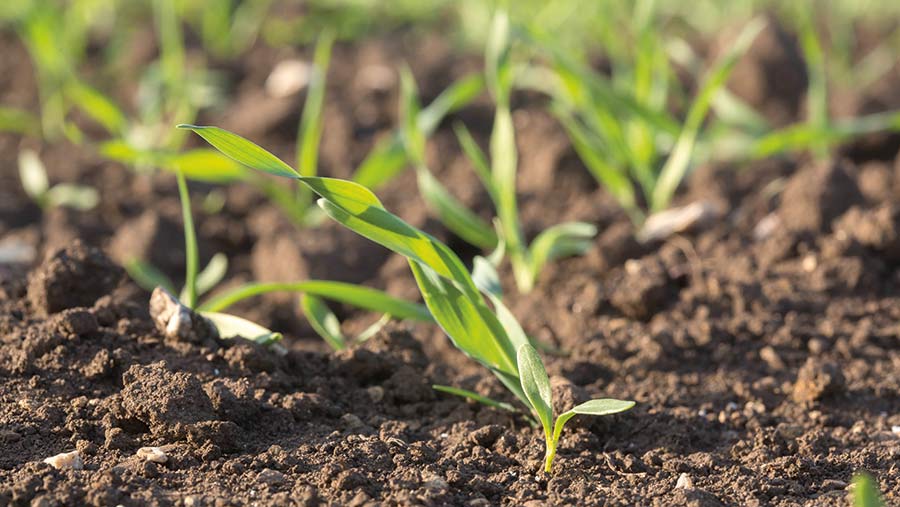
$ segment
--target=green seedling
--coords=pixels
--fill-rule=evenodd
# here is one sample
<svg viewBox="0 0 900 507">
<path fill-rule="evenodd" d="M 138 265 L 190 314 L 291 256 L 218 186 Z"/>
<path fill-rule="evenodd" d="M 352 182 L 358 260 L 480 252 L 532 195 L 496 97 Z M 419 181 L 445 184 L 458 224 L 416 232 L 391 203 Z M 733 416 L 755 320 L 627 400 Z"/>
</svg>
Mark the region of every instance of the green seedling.
<svg viewBox="0 0 900 507">
<path fill-rule="evenodd" d="M 216 286 L 226 275 L 228 266 L 227 259 L 223 254 L 216 254 L 202 271 L 198 271 L 198 248 L 186 178 L 182 171 L 175 169 L 182 208 L 185 243 L 185 283 L 179 298 L 182 304 L 208 318 L 219 330 L 221 336 L 232 336 L 236 334 L 267 344 L 278 340 L 282 336 L 246 319 L 221 312 L 243 300 L 271 292 L 294 292 L 303 294 L 301 308 L 315 331 L 333 348 L 340 349 L 347 347 L 347 341 L 340 332 L 340 323 L 322 299 L 328 299 L 385 314 L 382 318 L 358 337 L 360 341 L 372 336 L 390 317 L 431 323 L 432 319 L 427 309 L 417 304 L 394 298 L 379 290 L 341 282 L 310 280 L 291 283 L 249 283 L 224 292 L 200 304 L 199 298 Z M 125 264 L 127 271 L 138 284 L 149 290 L 160 286 L 172 294 L 176 293 L 174 284 L 161 272 L 143 261 L 135 260 Z"/>
<path fill-rule="evenodd" d="M 216 127 L 182 125 L 178 127 L 192 130 L 226 155 L 247 166 L 270 174 L 296 179 L 307 185 L 321 197 L 317 203 L 329 217 L 353 231 L 389 249 L 406 257 L 429 312 L 457 348 L 486 367 L 526 406 L 533 410 L 543 424 L 548 411 L 537 405 L 537 398 L 528 391 L 541 382 L 536 368 L 540 367 L 548 392 L 541 396 L 541 400 L 549 399 L 549 384 L 541 362 L 520 325 L 497 297 L 498 285 L 492 266 L 487 259 L 481 259 L 472 276 L 451 249 L 432 236 L 413 227 L 388 211 L 370 190 L 351 181 L 329 178 L 303 176 L 275 156 L 244 138 Z M 634 402 L 619 402 L 615 405 L 613 400 L 596 400 L 572 409 L 582 411 L 562 414 L 557 421 L 558 431 L 549 434 L 548 449 L 555 449 L 563 426 L 576 413 L 602 414 L 620 412 L 631 407 Z M 485 398 L 460 389 L 439 387 L 444 391 L 481 401 Z M 487 294 L 494 306 L 493 311 L 481 293 Z M 550 456 L 544 469 L 549 472 Z M 498 406 L 500 402 L 489 401 L 489 405 Z M 526 357 L 528 365 L 519 358 Z"/>
<path fill-rule="evenodd" d="M 34 151 L 26 149 L 19 153 L 18 164 L 19 176 L 25 193 L 39 206 L 45 210 L 60 206 L 81 210 L 88 210 L 94 208 L 99 203 L 99 196 L 96 190 L 89 186 L 65 183 L 60 183 L 51 187 L 48 178 L 45 166 L 38 156 Z"/>
<path fill-rule="evenodd" d="M 639 35 L 632 65 L 628 54 L 620 55 L 614 66 L 615 77 L 607 78 L 594 72 L 584 63 L 579 62 L 555 48 L 551 38 L 532 28 L 530 36 L 540 50 L 550 52 L 554 86 L 548 87 L 553 100 L 552 110 L 566 129 L 577 153 L 595 178 L 609 190 L 636 223 L 641 223 L 646 216 L 640 201 L 646 202 L 650 212 L 658 212 L 667 208 L 676 190 L 689 171 L 704 121 L 714 100 L 723 87 L 738 60 L 746 51 L 764 25 L 758 18 L 749 22 L 729 50 L 712 67 L 706 75 L 682 123 L 665 111 L 671 72 L 665 45 L 651 23 L 650 13 L 635 18 L 633 30 Z M 639 199 L 634 181 L 642 193 Z"/>
<path fill-rule="evenodd" d="M 554 423 L 552 405 L 552 398 L 550 382 L 542 361 L 534 348 L 529 344 L 523 344 L 518 349 L 517 358 L 522 389 L 539 420 L 544 431 L 546 448 L 544 466 L 544 472 L 550 473 L 553 461 L 556 455 L 558 443 L 565 424 L 577 414 L 598 416 L 610 415 L 627 411 L 634 406 L 636 402 L 613 399 L 595 399 L 582 403 L 559 415 Z"/>
<path fill-rule="evenodd" d="M 505 12 L 499 10 L 494 17 L 486 51 L 486 82 L 496 104 L 494 122 L 490 142 L 490 162 L 465 127 L 460 124 L 456 128 L 458 139 L 495 206 L 499 233 L 502 237 L 518 288 L 522 292 L 529 292 L 534 286 L 538 275 L 546 264 L 557 258 L 582 254 L 590 248 L 597 231 L 594 225 L 582 222 L 569 222 L 553 226 L 541 232 L 529 246 L 526 242 L 519 218 L 516 192 L 517 154 L 510 104 L 514 70 L 510 57 L 509 22 Z M 448 227 L 465 239 L 470 235 L 482 238 L 476 246 L 485 246 L 492 237 L 487 235 L 486 225 L 460 212 L 443 214 L 457 219 L 456 223 L 444 219 Z"/>
<path fill-rule="evenodd" d="M 852 502 L 852 507 L 884 507 L 885 504 L 878 489 L 877 483 L 873 477 L 867 473 L 863 472 L 858 472 L 853 476 L 852 483 L 853 487 Z"/>
</svg>

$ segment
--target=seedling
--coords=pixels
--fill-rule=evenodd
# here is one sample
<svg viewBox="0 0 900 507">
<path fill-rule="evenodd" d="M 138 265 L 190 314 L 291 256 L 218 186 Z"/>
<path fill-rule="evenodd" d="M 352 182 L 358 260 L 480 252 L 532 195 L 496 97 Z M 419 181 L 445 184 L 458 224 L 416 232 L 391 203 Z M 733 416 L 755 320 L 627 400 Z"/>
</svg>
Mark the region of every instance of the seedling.
<svg viewBox="0 0 900 507">
<path fill-rule="evenodd" d="M 561 414 L 553 421 L 552 396 L 549 378 L 540 357 L 532 346 L 526 343 L 519 347 L 517 355 L 521 386 L 533 410 L 537 415 L 544 431 L 546 447 L 544 466 L 544 471 L 550 474 L 552 463 L 555 457 L 560 436 L 566 423 L 577 414 L 600 416 L 615 414 L 630 410 L 636 402 L 611 399 L 594 399 L 580 404 Z"/>
<path fill-rule="evenodd" d="M 93 208 L 97 205 L 99 198 L 97 191 L 89 186 L 65 183 L 60 183 L 50 187 L 45 165 L 34 151 L 26 149 L 20 152 L 18 162 L 19 177 L 26 194 L 39 206 L 45 210 L 60 206 L 69 207 L 80 210 L 88 210 Z"/>
<path fill-rule="evenodd" d="M 552 433 L 548 431 L 551 411 L 538 403 L 544 401 L 549 407 L 549 383 L 541 361 L 518 322 L 499 300 L 490 262 L 483 258 L 471 276 L 453 250 L 432 236 L 413 227 L 386 210 L 378 199 L 370 190 L 356 183 L 339 179 L 303 176 L 276 157 L 248 140 L 216 127 L 180 125 L 195 132 L 224 154 L 249 167 L 272 174 L 296 179 L 307 185 L 320 197 L 318 204 L 328 216 L 353 231 L 406 257 L 430 313 L 457 348 L 489 369 L 526 406 L 533 409 L 544 426 L 548 444 L 548 457 L 544 469 L 549 472 L 558 439 L 565 422 L 578 413 L 600 415 L 625 411 L 635 403 L 615 400 L 594 400 L 561 415 Z M 463 390 L 455 390 L 457 394 L 481 401 L 480 396 Z M 485 301 L 482 292 L 488 295 L 494 306 L 493 311 Z"/>
<path fill-rule="evenodd" d="M 853 507 L 884 507 L 885 504 L 878 489 L 877 483 L 873 477 L 867 473 L 863 472 L 857 472 L 853 477 L 852 483 L 853 487 L 852 502 Z"/>
<path fill-rule="evenodd" d="M 633 29 L 640 35 L 633 62 L 629 62 L 627 55 L 621 55 L 614 68 L 624 74 L 610 80 L 591 71 L 587 65 L 576 61 L 553 45 L 552 39 L 533 28 L 529 35 L 539 48 L 550 53 L 553 66 L 550 93 L 554 100 L 552 110 L 566 129 L 577 153 L 595 178 L 609 190 L 636 223 L 642 223 L 646 214 L 641 208 L 641 197 L 651 213 L 666 209 L 677 188 L 689 170 L 702 125 L 713 100 L 724 85 L 741 55 L 746 51 L 764 25 L 759 18 L 748 23 L 728 52 L 717 61 L 706 75 L 681 124 L 665 111 L 668 95 L 670 69 L 663 42 L 654 32 L 648 15 L 635 17 Z M 643 195 L 639 197 L 632 182 L 637 183 Z"/>
<path fill-rule="evenodd" d="M 499 10 L 494 16 L 486 51 L 486 82 L 496 104 L 493 128 L 490 143 L 490 163 L 463 125 L 457 125 L 457 134 L 463 148 L 492 201 L 496 210 L 497 229 L 504 242 L 518 288 L 524 293 L 532 290 L 539 273 L 548 262 L 561 257 L 582 254 L 590 248 L 597 231 L 594 225 L 582 222 L 569 222 L 553 226 L 541 232 L 530 245 L 526 243 L 519 219 L 516 191 L 517 150 L 509 100 L 513 82 L 513 68 L 510 57 L 509 22 L 505 12 Z M 407 149 L 418 169 L 420 189 L 425 199 L 447 227 L 462 238 L 479 247 L 488 248 L 496 244 L 496 236 L 489 226 L 455 200 L 427 171 L 422 160 L 424 136 L 416 130 L 412 112 L 416 110 L 414 88 L 406 85 L 407 120 L 405 126 Z"/>
</svg>

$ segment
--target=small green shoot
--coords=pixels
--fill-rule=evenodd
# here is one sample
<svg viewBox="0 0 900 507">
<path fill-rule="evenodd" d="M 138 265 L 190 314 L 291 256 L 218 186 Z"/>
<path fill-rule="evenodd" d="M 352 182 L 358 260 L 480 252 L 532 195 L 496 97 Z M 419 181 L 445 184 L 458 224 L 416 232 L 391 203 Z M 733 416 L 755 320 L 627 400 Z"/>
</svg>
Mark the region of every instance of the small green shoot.
<svg viewBox="0 0 900 507">
<path fill-rule="evenodd" d="M 877 482 L 870 474 L 863 472 L 858 472 L 853 476 L 852 483 L 853 488 L 852 501 L 853 507 L 884 507 L 885 503 L 878 489 Z"/>
<path fill-rule="evenodd" d="M 58 206 L 67 207 L 79 210 L 88 210 L 94 208 L 99 203 L 99 195 L 94 188 L 83 185 L 61 183 L 50 186 L 45 166 L 38 156 L 36 152 L 27 149 L 20 152 L 18 162 L 19 177 L 26 195 L 43 209 L 47 210 Z"/>
<path fill-rule="evenodd" d="M 549 474 L 556 454 L 560 436 L 565 425 L 570 419 L 579 414 L 598 416 L 615 414 L 630 410 L 636 402 L 611 399 L 594 399 L 580 404 L 561 414 L 553 421 L 552 398 L 550 382 L 542 361 L 536 350 L 529 344 L 523 344 L 518 349 L 517 358 L 522 389 L 526 396 L 532 409 L 536 413 L 544 431 L 546 447 L 544 466 L 544 472 Z"/>
</svg>

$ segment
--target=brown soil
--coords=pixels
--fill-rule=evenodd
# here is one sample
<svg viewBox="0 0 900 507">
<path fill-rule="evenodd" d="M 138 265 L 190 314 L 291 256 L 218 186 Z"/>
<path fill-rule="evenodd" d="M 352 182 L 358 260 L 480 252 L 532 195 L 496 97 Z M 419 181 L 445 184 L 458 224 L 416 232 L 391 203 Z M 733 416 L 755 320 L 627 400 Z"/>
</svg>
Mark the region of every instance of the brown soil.
<svg viewBox="0 0 900 507">
<path fill-rule="evenodd" d="M 43 146 L 42 155 L 54 179 L 96 184 L 104 201 L 91 214 L 57 210 L 43 214 L 20 193 L 14 167 L 21 138 L 0 136 L 0 245 L 15 241 L 41 251 L 34 263 L 0 265 L 0 505 L 538 505 L 845 506 L 851 473 L 864 468 L 875 474 L 889 502 L 900 502 L 900 274 L 900 163 L 897 138 L 878 138 L 878 150 L 854 142 L 829 162 L 769 161 L 746 169 L 701 167 L 677 202 L 714 201 L 725 211 L 718 222 L 661 242 L 639 245 L 625 216 L 579 165 L 561 131 L 532 98 L 522 97 L 515 116 L 522 166 L 520 185 L 522 216 L 529 234 L 565 219 L 595 222 L 602 232 L 590 254 L 547 267 L 534 293 L 520 297 L 505 276 L 509 304 L 529 333 L 563 353 L 545 356 L 559 410 L 595 395 L 637 400 L 637 408 L 618 417 L 573 420 L 565 432 L 552 476 L 538 472 L 543 451 L 541 435 L 516 416 L 432 391 L 431 383 L 452 384 L 513 402 L 494 378 L 461 354 L 433 327 L 393 324 L 360 347 L 333 353 L 299 319 L 291 298 L 269 297 L 240 306 L 240 313 L 286 332 L 290 352 L 283 357 L 240 338 L 199 344 L 167 340 L 155 328 L 147 312 L 147 295 L 126 280 L 115 261 L 137 252 L 177 278 L 181 268 L 180 219 L 174 183 L 168 175 L 136 175 L 71 146 Z M 223 250 L 230 259 L 229 280 L 320 277 L 366 283 L 412 299 L 417 294 L 403 262 L 332 224 L 299 232 L 250 189 L 227 187 L 225 211 L 208 217 L 195 206 L 204 258 Z M 375 42 L 362 49 L 339 47 L 328 101 L 323 161 L 326 173 L 345 177 L 395 118 L 395 87 L 367 89 L 361 63 L 392 66 L 403 58 L 411 61 L 427 98 L 478 62 L 454 60 L 441 40 L 432 40 L 408 54 L 399 43 Z M 448 129 L 442 127 L 431 146 L 432 167 L 468 205 L 489 211 Z M 389 208 L 445 239 L 463 253 L 473 253 L 430 220 L 415 196 L 415 179 L 407 173 L 380 192 Z M 278 106 L 286 110 L 276 123 L 252 122 L 254 139 L 287 156 L 302 97 L 298 96 Z M 253 93 L 280 55 L 260 49 L 236 74 L 243 94 Z M 490 108 L 481 102 L 460 116 L 484 141 L 490 128 Z M 29 82 L 1 81 L 3 98 L 34 105 Z M 55 469 L 41 460 L 76 449 L 84 469 Z M 0 76 L 20 75 L 23 59 L 0 54 Z M 372 318 L 341 308 L 348 330 L 361 329 Z M 215 124 L 248 115 L 243 95 Z M 139 455 L 141 447 L 161 447 L 164 459 Z M 198 197 L 212 189 L 196 184 Z"/>
</svg>

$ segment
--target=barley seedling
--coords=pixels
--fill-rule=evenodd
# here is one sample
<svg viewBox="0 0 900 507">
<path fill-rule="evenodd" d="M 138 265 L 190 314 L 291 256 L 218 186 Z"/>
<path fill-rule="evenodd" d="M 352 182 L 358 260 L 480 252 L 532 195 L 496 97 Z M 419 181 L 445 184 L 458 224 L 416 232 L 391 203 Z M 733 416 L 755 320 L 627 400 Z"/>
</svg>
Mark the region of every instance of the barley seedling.
<svg viewBox="0 0 900 507">
<path fill-rule="evenodd" d="M 179 127 L 192 130 L 226 155 L 249 167 L 272 174 L 296 179 L 307 185 L 321 197 L 317 203 L 329 217 L 356 233 L 406 257 L 430 314 L 458 349 L 486 367 L 526 406 L 533 410 L 545 428 L 549 453 L 543 470 L 549 472 L 559 435 L 565 423 L 577 413 L 600 415 L 616 413 L 632 408 L 633 402 L 613 400 L 593 400 L 561 415 L 553 432 L 549 432 L 548 411 L 539 402 L 549 400 L 549 383 L 541 361 L 520 325 L 498 297 L 496 275 L 490 262 L 486 259 L 476 260 L 475 272 L 471 275 L 453 251 L 434 237 L 410 225 L 385 209 L 380 201 L 369 189 L 350 181 L 330 178 L 302 176 L 292 168 L 260 147 L 241 137 L 216 127 L 182 125 Z M 484 402 L 486 398 L 468 391 L 440 386 L 442 390 Z M 486 294 L 494 306 L 492 310 L 481 294 Z M 492 400 L 486 401 L 493 406 L 508 408 Z"/>
</svg>

